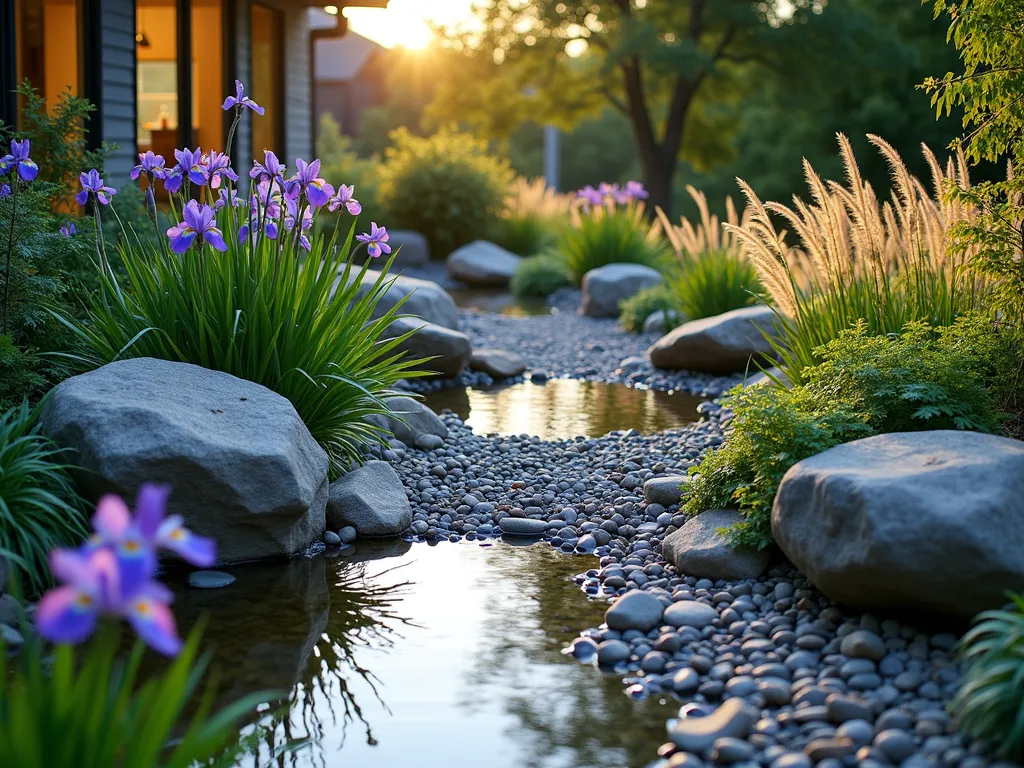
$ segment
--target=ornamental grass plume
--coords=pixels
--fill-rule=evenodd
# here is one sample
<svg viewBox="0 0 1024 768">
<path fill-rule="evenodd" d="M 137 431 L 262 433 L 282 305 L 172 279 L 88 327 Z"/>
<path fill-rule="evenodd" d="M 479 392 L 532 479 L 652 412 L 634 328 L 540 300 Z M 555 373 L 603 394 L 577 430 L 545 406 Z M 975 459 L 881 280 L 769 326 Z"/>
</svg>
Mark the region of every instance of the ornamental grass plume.
<svg viewBox="0 0 1024 768">
<path fill-rule="evenodd" d="M 921 145 L 933 179 L 930 191 L 910 173 L 894 148 L 875 134 L 868 137 L 889 164 L 893 181 L 890 199 L 882 202 L 862 176 L 848 138 L 837 134 L 846 175 L 845 184 L 821 178 L 805 160 L 804 169 L 811 195 L 810 203 L 796 197 L 790 207 L 777 202 L 763 202 L 746 182 L 737 180 L 749 204 L 741 222 L 723 225 L 741 244 L 780 314 L 790 319 L 778 348 L 786 375 L 796 384 L 803 380 L 802 370 L 821 361 L 815 350 L 863 318 L 870 333 L 900 333 L 907 324 L 921 319 L 935 326 L 951 326 L 957 317 L 978 309 L 993 285 L 966 268 L 972 252 L 951 250 L 950 230 L 959 222 L 972 219 L 977 212 L 945 194 L 950 186 L 970 187 L 963 153 L 941 165 L 928 146 Z M 797 242 L 791 243 L 788 232 L 775 227 L 779 218 L 791 228 Z"/>
</svg>

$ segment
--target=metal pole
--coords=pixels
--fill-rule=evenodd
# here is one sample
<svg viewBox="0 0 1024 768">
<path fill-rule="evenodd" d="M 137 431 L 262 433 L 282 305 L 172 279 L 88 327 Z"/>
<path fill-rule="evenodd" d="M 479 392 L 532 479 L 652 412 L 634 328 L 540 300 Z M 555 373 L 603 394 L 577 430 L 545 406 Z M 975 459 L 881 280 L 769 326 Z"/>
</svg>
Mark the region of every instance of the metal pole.
<svg viewBox="0 0 1024 768">
<path fill-rule="evenodd" d="M 560 166 L 560 132 L 558 128 L 552 125 L 545 125 L 544 130 L 544 174 L 547 186 L 557 192 L 560 184 L 559 174 Z"/>
</svg>

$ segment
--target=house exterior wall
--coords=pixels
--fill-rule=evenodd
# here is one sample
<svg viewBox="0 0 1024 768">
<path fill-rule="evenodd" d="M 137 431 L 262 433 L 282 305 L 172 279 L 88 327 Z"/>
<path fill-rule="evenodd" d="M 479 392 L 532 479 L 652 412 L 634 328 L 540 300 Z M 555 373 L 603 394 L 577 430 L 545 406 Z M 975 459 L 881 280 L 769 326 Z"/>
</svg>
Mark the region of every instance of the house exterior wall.
<svg viewBox="0 0 1024 768">
<path fill-rule="evenodd" d="M 135 24 L 135 0 L 101 0 L 98 4 L 99 18 L 100 67 L 96 85 L 100 91 L 96 95 L 88 94 L 99 106 L 99 128 L 103 142 L 118 145 L 108 158 L 104 170 L 110 179 L 125 179 L 136 161 L 135 119 L 136 115 Z"/>
<path fill-rule="evenodd" d="M 289 166 L 294 165 L 294 159 L 298 157 L 309 160 L 313 155 L 312 139 L 313 135 L 312 119 L 311 46 L 310 29 L 305 11 L 289 11 L 284 14 L 284 44 L 283 48 L 285 120 L 284 125 L 285 156 Z"/>
<path fill-rule="evenodd" d="M 240 80 L 248 88 L 252 81 L 251 50 L 251 0 L 224 0 L 227 4 L 227 16 L 225 50 L 230 52 L 224 87 L 226 95 L 234 94 L 234 79 Z M 232 150 L 235 167 L 248 167 L 248 159 L 253 157 L 251 124 L 253 117 L 247 114 L 240 122 L 237 129 Z"/>
</svg>

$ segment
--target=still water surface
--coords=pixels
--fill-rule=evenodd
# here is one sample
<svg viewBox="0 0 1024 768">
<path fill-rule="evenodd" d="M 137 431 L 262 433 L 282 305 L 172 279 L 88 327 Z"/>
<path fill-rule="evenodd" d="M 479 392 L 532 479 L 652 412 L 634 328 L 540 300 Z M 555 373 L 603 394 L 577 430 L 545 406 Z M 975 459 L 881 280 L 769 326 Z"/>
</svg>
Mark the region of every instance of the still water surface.
<svg viewBox="0 0 1024 768">
<path fill-rule="evenodd" d="M 522 317 L 540 315 L 553 314 L 553 310 L 543 298 L 523 297 L 516 297 L 506 289 L 467 288 L 449 288 L 448 292 L 460 308 L 473 309 L 514 317 Z"/>
<path fill-rule="evenodd" d="M 354 555 L 231 568 L 238 581 L 223 590 L 180 590 L 176 610 L 184 632 L 204 613 L 209 621 L 204 637 L 231 697 L 269 688 L 287 692 L 259 724 L 258 748 L 239 765 L 264 766 L 391 768 L 639 768 L 651 762 L 665 737 L 665 722 L 675 708 L 661 700 L 633 701 L 625 695 L 621 678 L 581 664 L 559 652 L 583 629 L 601 623 L 607 603 L 589 600 L 568 579 L 596 563 L 592 558 L 565 556 L 545 545 L 412 544 L 358 544 Z M 298 747 L 282 752 L 283 744 L 298 741 Z"/>
<path fill-rule="evenodd" d="M 526 434 L 546 440 L 601 436 L 610 431 L 634 428 L 645 434 L 676 428 L 698 420 L 697 406 L 706 398 L 680 393 L 633 389 L 620 384 L 609 384 L 572 379 L 554 379 L 544 384 L 523 383 L 484 389 L 451 388 L 427 393 L 424 403 L 438 413 L 447 408 L 457 414 L 478 434 Z"/>
</svg>

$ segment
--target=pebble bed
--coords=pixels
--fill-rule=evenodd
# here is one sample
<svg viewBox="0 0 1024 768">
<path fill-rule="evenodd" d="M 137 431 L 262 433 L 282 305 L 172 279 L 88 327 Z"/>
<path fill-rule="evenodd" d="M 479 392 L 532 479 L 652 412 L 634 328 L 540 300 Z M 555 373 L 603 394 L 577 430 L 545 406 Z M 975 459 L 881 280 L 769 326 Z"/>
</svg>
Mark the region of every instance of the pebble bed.
<svg viewBox="0 0 1024 768">
<path fill-rule="evenodd" d="M 685 428 L 642 437 L 633 430 L 593 438 L 543 442 L 534 436 L 476 436 L 454 414 L 443 414 L 450 435 L 428 451 L 401 447 L 382 452 L 403 479 L 414 513 L 408 539 L 431 542 L 486 539 L 501 534 L 532 535 L 565 552 L 598 558 L 576 581 L 591 598 L 630 596 L 615 603 L 602 627 L 586 629 L 566 652 L 623 678 L 625 695 L 673 697 L 681 704 L 678 718 L 667 722 L 665 745 L 651 759 L 651 768 L 700 768 L 707 766 L 786 768 L 860 766 L 864 768 L 1009 768 L 1017 764 L 995 760 L 959 734 L 946 709 L 959 684 L 954 646 L 964 626 L 919 628 L 898 618 L 843 612 L 787 563 L 778 562 L 760 578 L 738 582 L 711 581 L 680 573 L 661 556 L 661 541 L 685 522 L 675 503 L 644 499 L 646 481 L 682 474 L 729 435 L 729 413 L 711 402 L 701 405 L 702 420 Z M 548 318 L 508 318 L 468 315 L 466 325 L 475 341 L 516 349 L 553 374 L 717 394 L 723 382 L 625 371 L 618 361 L 639 353 L 648 340 L 616 331 L 614 322 L 589 320 L 568 312 Z"/>
<path fill-rule="evenodd" d="M 698 373 L 663 371 L 654 369 L 644 351 L 659 338 L 658 334 L 625 334 L 618 328 L 616 320 L 584 317 L 578 314 L 581 296 L 578 290 L 561 290 L 549 299 L 553 314 L 524 317 L 513 317 L 472 310 L 460 310 L 464 333 L 469 335 L 474 348 L 498 348 L 513 351 L 522 356 L 528 364 L 527 377 L 535 382 L 564 377 L 612 383 L 622 383 L 630 386 L 716 397 L 742 381 L 742 376 L 717 376 Z M 487 374 L 469 369 L 454 379 L 409 382 L 408 387 L 421 392 L 447 387 L 490 386 L 496 382 Z M 521 382 L 525 377 L 516 377 L 503 383 Z"/>
</svg>

